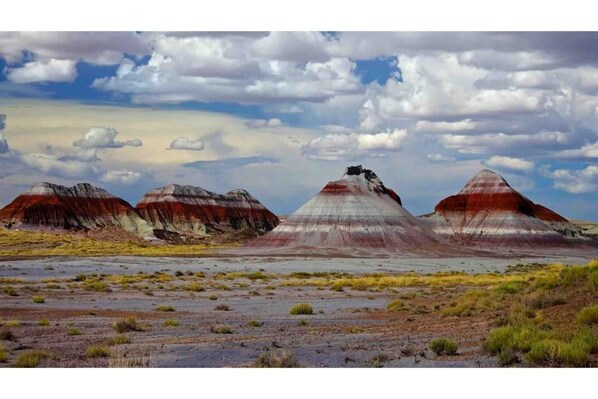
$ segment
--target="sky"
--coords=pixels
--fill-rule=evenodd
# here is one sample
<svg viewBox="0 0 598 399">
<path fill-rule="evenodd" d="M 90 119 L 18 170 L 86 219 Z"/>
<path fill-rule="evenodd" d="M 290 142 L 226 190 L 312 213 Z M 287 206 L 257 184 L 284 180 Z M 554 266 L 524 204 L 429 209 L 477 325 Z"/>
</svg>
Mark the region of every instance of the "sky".
<svg viewBox="0 0 598 399">
<path fill-rule="evenodd" d="M 219 193 L 244 187 L 275 213 L 290 214 L 332 180 L 340 179 L 346 166 L 360 164 L 375 171 L 385 183 L 399 193 L 407 210 L 415 214 L 429 213 L 442 198 L 457 193 L 480 169 L 489 168 L 501 174 L 515 188 L 534 201 L 573 219 L 598 220 L 598 39 L 598 33 L 554 32 L 495 33 L 463 32 L 0 32 L 0 205 L 4 205 L 36 182 L 45 181 L 69 185 L 85 181 L 104 188 L 134 204 L 150 189 L 173 183 L 195 185 Z"/>
</svg>

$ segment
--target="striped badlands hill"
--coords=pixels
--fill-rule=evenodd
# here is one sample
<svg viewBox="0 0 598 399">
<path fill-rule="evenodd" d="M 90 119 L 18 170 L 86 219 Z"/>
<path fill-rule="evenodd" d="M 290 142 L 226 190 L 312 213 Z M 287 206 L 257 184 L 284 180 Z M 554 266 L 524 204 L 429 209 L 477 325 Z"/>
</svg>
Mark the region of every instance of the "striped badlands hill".
<svg viewBox="0 0 598 399">
<path fill-rule="evenodd" d="M 222 195 L 207 191 L 200 187 L 186 186 L 173 184 L 165 187 L 152 190 L 145 194 L 136 207 L 141 217 L 156 229 L 180 233 L 200 235 L 241 230 L 257 233 L 264 233 L 273 229 L 279 222 L 278 218 L 245 190 L 234 190 Z"/>
<path fill-rule="evenodd" d="M 428 222 L 436 232 L 467 244 L 498 246 L 542 246 L 563 245 L 569 242 L 583 242 L 587 241 L 581 234 L 581 229 L 550 209 L 534 203 L 509 186 L 504 178 L 490 170 L 482 170 L 468 182 L 458 194 L 448 197 L 439 202 L 433 214 L 425 215 L 421 218 Z"/>
<path fill-rule="evenodd" d="M 145 221 L 140 218 L 132 206 L 122 199 L 113 196 L 103 189 L 95 187 L 87 183 L 82 183 L 69 187 L 43 182 L 35 185 L 14 200 L 0 211 L 0 222 L 5 228 L 14 229 L 40 229 L 91 230 L 113 227 L 120 228 L 143 235 L 151 235 L 151 230 Z"/>
<path fill-rule="evenodd" d="M 319 252 L 323 250 L 338 251 L 346 250 L 357 252 L 364 250 L 377 252 L 410 253 L 418 252 L 431 254 L 452 248 L 426 224 L 413 216 L 402 207 L 400 198 L 395 192 L 385 187 L 375 173 L 360 166 L 353 166 L 348 168 L 340 180 L 330 182 L 315 196 L 271 232 L 249 243 L 249 247 L 267 249 L 273 252 Z"/>
</svg>

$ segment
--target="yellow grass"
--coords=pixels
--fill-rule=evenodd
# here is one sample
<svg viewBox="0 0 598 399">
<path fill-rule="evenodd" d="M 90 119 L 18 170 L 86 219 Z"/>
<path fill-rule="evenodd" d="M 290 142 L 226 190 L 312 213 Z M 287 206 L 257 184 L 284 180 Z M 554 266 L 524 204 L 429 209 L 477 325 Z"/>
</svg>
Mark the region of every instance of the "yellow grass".
<svg viewBox="0 0 598 399">
<path fill-rule="evenodd" d="M 559 264 L 553 264 L 541 268 L 519 273 L 507 273 L 503 274 L 497 273 L 469 274 L 460 272 L 448 273 L 439 273 L 427 275 L 420 275 L 412 273 L 396 275 L 378 275 L 331 277 L 326 278 L 290 279 L 281 284 L 287 286 L 303 286 L 342 287 L 357 290 L 365 290 L 406 287 L 445 287 L 464 286 L 497 287 L 501 284 L 518 282 L 525 283 L 540 279 L 547 279 L 558 278 L 559 274 L 566 266 Z"/>
<path fill-rule="evenodd" d="M 236 246 L 232 244 L 223 244 L 219 245 L 205 244 L 176 245 L 143 243 L 121 242 L 102 240 L 96 240 L 73 234 L 65 234 L 38 232 L 0 230 L 0 256 L 100 256 L 119 255 L 148 256 L 197 255 L 204 254 L 216 249 L 230 248 Z"/>
</svg>

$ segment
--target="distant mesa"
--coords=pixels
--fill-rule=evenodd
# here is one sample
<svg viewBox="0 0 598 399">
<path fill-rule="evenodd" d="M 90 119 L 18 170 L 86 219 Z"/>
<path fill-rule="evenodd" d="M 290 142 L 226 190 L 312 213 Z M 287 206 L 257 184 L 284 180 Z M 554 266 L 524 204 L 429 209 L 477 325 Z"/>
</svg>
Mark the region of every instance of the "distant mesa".
<svg viewBox="0 0 598 399">
<path fill-rule="evenodd" d="M 184 242 L 189 238 L 202 238 L 240 232 L 252 238 L 271 230 L 279 223 L 279 219 L 245 190 L 235 190 L 223 195 L 212 193 L 199 187 L 172 185 L 149 191 L 135 208 L 125 201 L 112 195 L 105 190 L 86 183 L 81 183 L 71 187 L 47 183 L 38 183 L 0 210 L 0 226 L 7 229 L 38 230 L 93 231 L 101 233 L 103 238 L 120 239 L 142 238 L 151 239 L 159 238 L 167 241 Z M 118 234 L 125 231 L 133 235 Z"/>
<path fill-rule="evenodd" d="M 86 183 L 81 183 L 71 187 L 43 182 L 35 185 L 19 196 L 9 204 L 0 210 L 0 222 L 5 228 L 14 229 L 40 229 L 89 230 L 109 228 L 118 228 L 145 236 L 151 235 L 151 229 L 145 221 L 140 218 L 132 206 L 124 200 L 113 196 L 105 190 Z"/>
<path fill-rule="evenodd" d="M 200 187 L 172 184 L 167 186 L 149 191 L 137 204 L 136 209 L 142 218 L 146 220 L 154 229 L 185 234 L 192 234 L 201 236 L 242 231 L 253 237 L 268 232 L 278 225 L 279 219 L 246 191 L 241 189 L 233 190 L 225 194 L 215 194 Z"/>
<path fill-rule="evenodd" d="M 355 253 L 363 251 L 402 253 L 422 253 L 433 254 L 453 249 L 442 237 L 437 234 L 425 223 L 412 215 L 402 207 L 401 199 L 394 191 L 386 187 L 374 172 L 361 166 L 349 166 L 340 180 L 330 182 L 316 195 L 269 233 L 249 243 L 248 247 L 276 252 L 292 252 L 303 253 L 341 250 Z"/>
<path fill-rule="evenodd" d="M 435 212 L 421 217 L 438 233 L 458 242 L 469 245 L 519 247 L 558 246 L 577 241 L 588 241 L 582 235 L 579 227 L 571 223 L 565 218 L 544 206 L 534 203 L 511 187 L 503 177 L 486 168 L 469 180 L 461 191 L 440 201 L 435 208 Z"/>
</svg>

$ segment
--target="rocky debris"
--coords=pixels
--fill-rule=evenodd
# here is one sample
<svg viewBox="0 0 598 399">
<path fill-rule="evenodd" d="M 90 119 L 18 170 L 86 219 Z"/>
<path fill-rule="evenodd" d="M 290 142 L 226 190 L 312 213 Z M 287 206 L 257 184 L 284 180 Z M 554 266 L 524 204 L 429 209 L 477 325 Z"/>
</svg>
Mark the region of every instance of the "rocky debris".
<svg viewBox="0 0 598 399">
<path fill-rule="evenodd" d="M 438 233 L 465 244 L 495 246 L 542 246 L 565 245 L 569 242 L 586 242 L 587 240 L 581 233 L 581 229 L 550 209 L 534 203 L 511 187 L 503 177 L 490 170 L 484 169 L 471 179 L 458 194 L 443 199 L 436 205 L 434 213 L 421 216 Z"/>
<path fill-rule="evenodd" d="M 183 235 L 205 236 L 215 234 L 225 234 L 243 230 L 253 237 L 271 230 L 279 223 L 278 218 L 245 190 L 233 190 L 225 194 L 218 194 L 207 191 L 200 187 L 173 184 L 149 191 L 137 204 L 136 209 L 140 215 L 144 219 L 155 229 L 160 231 L 161 236 L 168 235 L 162 231 L 174 232 Z"/>
</svg>

